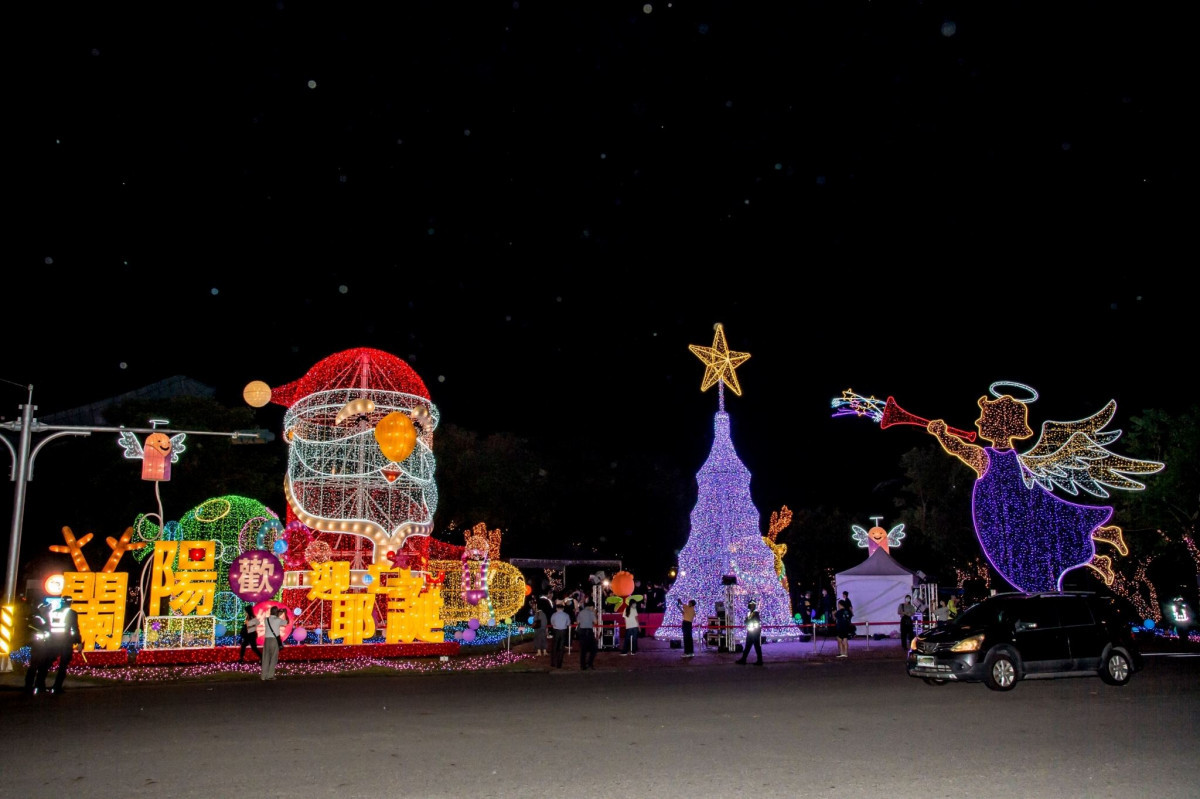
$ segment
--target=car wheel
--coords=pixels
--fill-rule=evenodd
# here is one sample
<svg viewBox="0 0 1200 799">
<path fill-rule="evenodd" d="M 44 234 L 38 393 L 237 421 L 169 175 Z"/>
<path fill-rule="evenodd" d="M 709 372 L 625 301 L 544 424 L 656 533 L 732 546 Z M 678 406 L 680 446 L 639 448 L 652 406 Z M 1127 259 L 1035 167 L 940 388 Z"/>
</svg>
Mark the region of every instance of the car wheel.
<svg viewBox="0 0 1200 799">
<path fill-rule="evenodd" d="M 1100 677 L 1106 684 L 1118 686 L 1125 685 L 1131 678 L 1133 669 L 1129 660 L 1123 652 L 1114 649 L 1109 651 L 1100 671 Z"/>
<path fill-rule="evenodd" d="M 1016 664 L 1011 656 L 1003 652 L 993 652 L 988 657 L 986 661 L 985 683 L 990 689 L 998 691 L 1006 691 L 1014 689 L 1017 680 L 1017 669 Z"/>
<path fill-rule="evenodd" d="M 944 685 L 948 682 L 944 679 L 932 678 L 925 677 L 927 678 L 922 678 L 925 684 L 935 686 L 940 686 Z"/>
</svg>

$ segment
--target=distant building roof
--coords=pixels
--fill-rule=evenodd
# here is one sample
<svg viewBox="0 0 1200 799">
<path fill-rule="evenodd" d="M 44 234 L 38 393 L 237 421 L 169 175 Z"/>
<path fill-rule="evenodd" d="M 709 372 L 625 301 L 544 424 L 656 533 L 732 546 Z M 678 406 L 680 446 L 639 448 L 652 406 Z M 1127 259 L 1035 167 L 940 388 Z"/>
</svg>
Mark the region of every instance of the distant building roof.
<svg viewBox="0 0 1200 799">
<path fill-rule="evenodd" d="M 109 408 L 130 400 L 144 400 L 167 399 L 181 397 L 214 397 L 217 389 L 186 376 L 176 375 L 114 397 L 102 400 L 73 409 L 37 417 L 44 424 L 90 426 L 106 426 L 110 424 L 104 416 Z"/>
</svg>

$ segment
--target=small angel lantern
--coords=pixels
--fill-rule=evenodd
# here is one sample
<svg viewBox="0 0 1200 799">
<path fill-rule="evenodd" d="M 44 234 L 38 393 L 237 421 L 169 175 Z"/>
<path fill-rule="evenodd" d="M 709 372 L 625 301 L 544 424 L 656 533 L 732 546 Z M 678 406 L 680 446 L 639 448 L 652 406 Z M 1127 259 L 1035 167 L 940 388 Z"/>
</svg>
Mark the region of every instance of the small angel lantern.
<svg viewBox="0 0 1200 799">
<path fill-rule="evenodd" d="M 179 455 L 186 449 L 183 443 L 186 434 L 180 433 L 170 437 L 161 432 L 153 432 L 147 437 L 143 446 L 132 431 L 127 431 L 120 434 L 118 442 L 124 449 L 124 456 L 128 459 L 139 459 L 143 462 L 142 479 L 150 481 L 169 481 L 171 477 L 171 464 L 178 461 Z"/>
<path fill-rule="evenodd" d="M 876 524 L 868 530 L 857 524 L 852 525 L 853 537 L 860 548 L 868 548 L 868 557 L 878 549 L 882 549 L 889 554 L 892 547 L 898 547 L 906 535 L 903 523 L 897 525 L 890 530 L 886 530 L 877 523 L 882 517 L 871 517 Z"/>
</svg>

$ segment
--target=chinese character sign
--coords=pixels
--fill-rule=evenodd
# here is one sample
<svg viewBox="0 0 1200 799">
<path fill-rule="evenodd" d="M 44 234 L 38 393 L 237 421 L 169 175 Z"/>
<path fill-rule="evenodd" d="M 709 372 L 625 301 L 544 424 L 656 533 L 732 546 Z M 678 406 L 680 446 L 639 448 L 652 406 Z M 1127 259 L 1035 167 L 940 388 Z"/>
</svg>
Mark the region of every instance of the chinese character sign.
<svg viewBox="0 0 1200 799">
<path fill-rule="evenodd" d="M 72 598 L 72 609 L 76 612 L 83 650 L 96 649 L 119 650 L 125 621 L 128 574 L 124 572 L 65 572 L 62 596 Z"/>
<path fill-rule="evenodd" d="M 247 551 L 236 557 L 230 567 L 229 578 L 231 589 L 243 601 L 254 604 L 274 597 L 282 586 L 284 579 L 284 568 L 278 557 L 263 548 Z"/>
<path fill-rule="evenodd" d="M 153 556 L 152 580 L 149 593 L 151 615 L 156 615 L 162 598 L 168 599 L 171 611 L 178 615 L 208 615 L 212 613 L 217 575 L 215 568 L 215 541 L 156 541 Z"/>
</svg>

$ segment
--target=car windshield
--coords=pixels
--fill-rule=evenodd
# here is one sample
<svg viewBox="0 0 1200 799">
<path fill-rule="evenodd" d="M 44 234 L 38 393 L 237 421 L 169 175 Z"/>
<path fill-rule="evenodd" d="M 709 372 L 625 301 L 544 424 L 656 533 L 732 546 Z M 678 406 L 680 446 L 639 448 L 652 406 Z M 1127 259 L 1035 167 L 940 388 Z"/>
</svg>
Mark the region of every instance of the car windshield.
<svg viewBox="0 0 1200 799">
<path fill-rule="evenodd" d="M 1004 603 L 993 601 L 984 601 L 973 605 L 964 611 L 954 620 L 950 622 L 952 626 L 966 630 L 978 629 L 995 623 L 1001 616 Z"/>
</svg>

